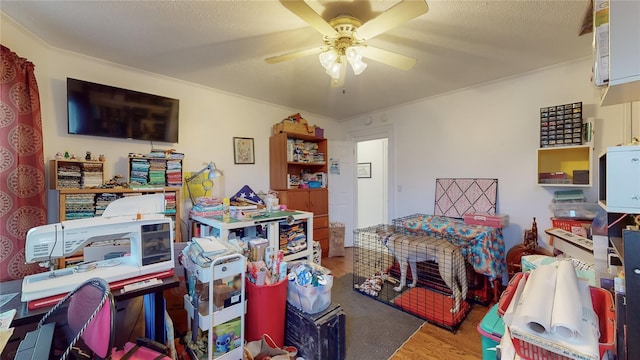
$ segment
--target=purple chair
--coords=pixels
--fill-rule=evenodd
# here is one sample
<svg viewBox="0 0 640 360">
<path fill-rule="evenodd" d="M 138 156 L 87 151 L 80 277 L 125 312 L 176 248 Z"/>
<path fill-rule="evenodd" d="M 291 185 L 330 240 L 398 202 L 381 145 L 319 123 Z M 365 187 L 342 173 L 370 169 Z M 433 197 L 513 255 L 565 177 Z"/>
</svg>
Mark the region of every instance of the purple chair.
<svg viewBox="0 0 640 360">
<path fill-rule="evenodd" d="M 166 355 L 166 346 L 144 338 L 139 338 L 136 344 L 129 342 L 120 350 L 115 349 L 114 344 L 115 317 L 116 311 L 113 297 L 107 282 L 101 278 L 92 278 L 78 286 L 57 303 L 41 320 L 38 327 L 48 323 L 55 322 L 55 327 L 52 348 L 52 358 L 61 360 L 72 359 L 126 359 L 133 360 L 156 359 L 172 359 Z"/>
<path fill-rule="evenodd" d="M 52 356 L 60 360 L 81 358 L 102 359 L 109 358 L 114 339 L 113 330 L 115 322 L 115 308 L 114 301 L 107 282 L 100 278 L 93 278 L 84 282 L 69 293 L 44 315 L 37 327 L 54 322 L 55 326 L 54 337 L 52 347 Z"/>
</svg>

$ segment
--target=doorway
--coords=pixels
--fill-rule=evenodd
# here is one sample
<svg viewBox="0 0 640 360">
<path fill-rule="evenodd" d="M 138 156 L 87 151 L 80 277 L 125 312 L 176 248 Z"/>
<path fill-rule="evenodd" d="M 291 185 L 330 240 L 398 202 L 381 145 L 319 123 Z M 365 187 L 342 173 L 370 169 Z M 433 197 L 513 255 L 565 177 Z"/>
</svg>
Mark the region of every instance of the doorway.
<svg viewBox="0 0 640 360">
<path fill-rule="evenodd" d="M 357 197 L 358 201 L 357 212 L 357 224 L 358 228 L 362 228 L 387 223 L 388 211 L 388 200 L 387 181 L 388 175 L 387 166 L 388 138 L 360 141 L 356 144 L 357 152 Z"/>
<path fill-rule="evenodd" d="M 365 172 L 355 171 L 356 195 L 356 205 L 354 209 L 355 228 L 362 228 L 382 224 L 389 224 L 394 215 L 393 206 L 393 177 L 389 174 L 393 174 L 393 164 L 388 160 L 392 158 L 392 126 L 384 126 L 358 131 L 350 134 L 356 146 L 356 160 L 358 169 Z"/>
</svg>

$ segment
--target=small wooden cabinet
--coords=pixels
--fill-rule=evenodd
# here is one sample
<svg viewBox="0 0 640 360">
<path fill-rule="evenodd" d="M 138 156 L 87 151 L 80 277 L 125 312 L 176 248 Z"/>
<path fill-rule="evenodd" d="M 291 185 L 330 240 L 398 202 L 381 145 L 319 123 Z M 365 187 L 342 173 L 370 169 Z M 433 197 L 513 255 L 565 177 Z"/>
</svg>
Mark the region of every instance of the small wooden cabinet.
<svg viewBox="0 0 640 360">
<path fill-rule="evenodd" d="M 49 177 L 50 189 L 54 190 L 67 189 L 74 189 L 95 188 L 100 186 L 105 183 L 105 179 L 104 162 L 98 161 L 75 160 L 63 159 L 54 159 L 49 161 Z"/>
<path fill-rule="evenodd" d="M 270 185 L 271 189 L 278 191 L 280 203 L 286 205 L 289 209 L 312 212 L 314 216 L 314 240 L 319 241 L 322 248 L 322 256 L 327 257 L 329 248 L 329 218 L 327 172 L 328 168 L 327 139 L 300 134 L 280 133 L 270 137 Z M 303 172 L 320 175 L 312 186 L 320 186 L 320 188 L 301 188 L 293 182 L 291 178 L 301 178 Z M 307 152 L 307 148 L 312 150 Z"/>
</svg>

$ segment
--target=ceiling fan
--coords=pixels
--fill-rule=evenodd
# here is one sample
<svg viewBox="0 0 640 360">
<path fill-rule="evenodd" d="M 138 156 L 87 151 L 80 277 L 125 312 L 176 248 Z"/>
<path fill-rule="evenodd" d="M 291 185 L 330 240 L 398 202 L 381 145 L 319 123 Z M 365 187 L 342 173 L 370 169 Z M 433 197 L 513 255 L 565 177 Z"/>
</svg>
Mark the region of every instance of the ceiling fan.
<svg viewBox="0 0 640 360">
<path fill-rule="evenodd" d="M 424 0 L 402 0 L 384 12 L 364 23 L 360 20 L 347 14 L 340 14 L 327 22 L 303 0 L 279 0 L 283 5 L 322 34 L 324 45 L 318 47 L 267 58 L 265 61 L 270 64 L 277 63 L 305 56 L 319 54 L 320 63 L 331 78 L 331 87 L 339 87 L 343 85 L 348 62 L 356 75 L 363 72 L 367 66 L 362 59 L 367 58 L 404 70 L 408 70 L 416 63 L 416 59 L 390 51 L 367 45 L 366 41 L 423 14 L 427 13 L 429 8 Z"/>
</svg>

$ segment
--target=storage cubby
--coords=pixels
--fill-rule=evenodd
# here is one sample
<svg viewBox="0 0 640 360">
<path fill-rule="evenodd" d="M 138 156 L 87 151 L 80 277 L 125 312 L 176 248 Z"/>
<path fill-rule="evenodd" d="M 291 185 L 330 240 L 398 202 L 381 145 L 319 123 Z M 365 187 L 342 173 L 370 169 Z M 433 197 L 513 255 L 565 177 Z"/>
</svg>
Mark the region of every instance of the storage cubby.
<svg viewBox="0 0 640 360">
<path fill-rule="evenodd" d="M 77 160 L 61 159 L 55 159 L 49 161 L 49 177 L 50 189 L 54 190 L 67 189 L 75 189 L 96 188 L 105 183 L 105 179 L 104 162 L 100 161 Z"/>
<path fill-rule="evenodd" d="M 182 157 L 164 157 L 130 156 L 128 160 L 129 166 L 129 182 L 133 184 L 159 186 L 178 187 L 182 187 L 182 178 L 183 174 L 182 165 Z"/>
<path fill-rule="evenodd" d="M 192 215 L 191 220 L 197 231 L 197 237 L 214 236 L 226 242 L 232 236 L 241 237 L 255 237 L 257 236 L 266 237 L 270 245 L 275 249 L 282 249 L 284 252 L 284 260 L 288 262 L 301 260 L 308 261 L 312 261 L 313 251 L 313 242 L 316 238 L 315 217 L 310 212 L 294 211 L 288 211 L 284 212 L 272 212 L 263 217 L 252 220 L 240 220 L 233 218 L 223 222 L 222 218 L 193 216 Z M 286 240 L 286 230 L 292 228 L 292 225 L 296 225 L 303 230 L 306 238 L 306 246 L 292 250 L 287 247 L 288 243 Z"/>
<path fill-rule="evenodd" d="M 557 186 L 586 187 L 591 186 L 592 172 L 592 162 L 593 154 L 591 145 L 579 145 L 575 146 L 571 146 L 540 148 L 537 153 L 538 161 L 538 185 L 543 186 Z"/>
</svg>

